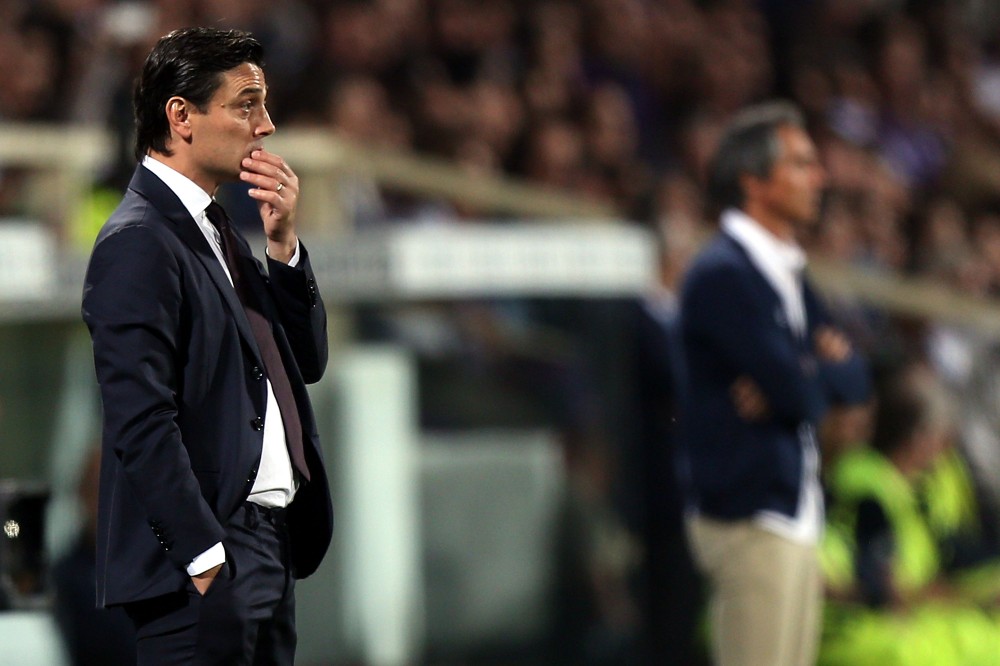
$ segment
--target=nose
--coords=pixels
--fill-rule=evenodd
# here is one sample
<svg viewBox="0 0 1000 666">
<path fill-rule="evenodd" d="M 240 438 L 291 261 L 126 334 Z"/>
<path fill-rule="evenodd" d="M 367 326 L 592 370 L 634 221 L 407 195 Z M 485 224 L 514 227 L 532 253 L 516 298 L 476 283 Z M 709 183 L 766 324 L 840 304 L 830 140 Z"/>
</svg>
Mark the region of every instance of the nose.
<svg viewBox="0 0 1000 666">
<path fill-rule="evenodd" d="M 263 138 L 271 135 L 275 132 L 276 128 L 271 120 L 266 107 L 262 107 L 261 112 L 261 116 L 255 130 L 255 136 Z"/>
</svg>

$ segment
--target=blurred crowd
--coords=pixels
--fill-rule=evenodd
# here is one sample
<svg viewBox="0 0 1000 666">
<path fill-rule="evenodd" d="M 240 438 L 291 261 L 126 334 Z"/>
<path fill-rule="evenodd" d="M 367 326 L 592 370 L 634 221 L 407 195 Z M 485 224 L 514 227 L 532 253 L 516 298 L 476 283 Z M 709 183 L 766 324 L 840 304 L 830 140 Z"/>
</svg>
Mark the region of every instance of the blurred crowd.
<svg viewBox="0 0 1000 666">
<path fill-rule="evenodd" d="M 0 0 L 4 21 L 0 27 L 0 122 L 98 123 L 114 129 L 122 141 L 119 166 L 99 178 L 117 187 L 131 171 L 131 82 L 155 39 L 176 27 L 198 24 L 249 29 L 266 45 L 270 113 L 279 127 L 321 127 L 362 145 L 445 158 L 472 173 L 506 175 L 616 206 L 624 218 L 650 225 L 662 243 L 662 282 L 644 305 L 596 302 L 440 304 L 434 313 L 380 312 L 359 318 L 365 335 L 403 338 L 424 354 L 426 372 L 461 384 L 487 377 L 530 396 L 518 418 L 540 412 L 563 432 L 574 496 L 565 520 L 564 606 L 557 632 L 569 663 L 620 663 L 656 652 L 658 663 L 698 663 L 698 590 L 689 562 L 668 544 L 683 538 L 677 505 L 657 442 L 669 440 L 670 411 L 648 396 L 663 389 L 645 375 L 655 362 L 641 353 L 639 309 L 671 318 L 674 291 L 699 238 L 715 224 L 702 192 L 706 167 L 722 128 L 737 109 L 769 97 L 785 97 L 801 105 L 829 176 L 822 218 L 805 244 L 811 256 L 833 259 L 869 272 L 915 274 L 984 299 L 1000 292 L 1000 4 L 971 0 L 664 0 L 242 0 Z M 903 318 L 845 301 L 833 308 L 880 375 L 924 371 L 954 401 L 939 450 L 959 450 L 984 516 L 1000 503 L 1000 345 L 975 330 Z M 415 200 L 362 179 L 343 179 L 339 195 L 357 228 L 394 224 L 459 221 L 484 215 L 468 207 Z M 826 439 L 831 460 L 873 434 L 874 406 L 833 418 Z M 429 392 L 423 407 L 427 426 L 461 426 L 452 401 Z M 22 213 L 18 172 L 0 174 L 0 213 Z M 673 650 L 641 639 L 645 633 L 671 637 Z M 656 600 L 650 589 L 685 599 L 679 604 Z M 672 572 L 658 570 L 649 552 L 668 559 Z M 441 349 L 460 352 L 449 374 Z M 475 393 L 458 390 L 445 395 L 468 401 Z M 996 516 L 982 519 L 993 531 L 1000 527 Z M 667 624 L 648 631 L 652 615 Z"/>
<path fill-rule="evenodd" d="M 708 219 L 700 198 L 705 165 L 721 126 L 740 106 L 772 96 L 788 97 L 804 107 L 831 180 L 826 212 L 812 243 L 829 256 L 884 270 L 915 270 L 982 295 L 997 289 L 1000 267 L 1000 9 L 975 0 L 579 0 L 351 0 L 267 2 L 260 0 L 157 0 L 122 2 L 107 0 L 1 0 L 0 57 L 7 73 L 0 85 L 0 120 L 108 124 L 127 137 L 132 123 L 129 102 L 133 77 L 154 40 L 172 28 L 193 23 L 249 28 L 266 45 L 270 109 L 278 127 L 324 127 L 363 144 L 445 157 L 473 171 L 501 173 L 615 204 L 626 218 L 667 224 L 673 230 Z M 412 216 L 413 206 L 388 194 L 358 192 L 353 210 L 356 224 Z M 12 192 L 4 192 L 0 205 L 17 207 Z"/>
</svg>

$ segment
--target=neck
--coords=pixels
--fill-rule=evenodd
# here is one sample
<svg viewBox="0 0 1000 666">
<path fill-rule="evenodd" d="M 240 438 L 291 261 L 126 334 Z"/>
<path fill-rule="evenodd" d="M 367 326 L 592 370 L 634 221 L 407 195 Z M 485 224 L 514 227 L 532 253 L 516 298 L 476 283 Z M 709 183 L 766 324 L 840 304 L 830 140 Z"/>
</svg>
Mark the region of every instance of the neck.
<svg viewBox="0 0 1000 666">
<path fill-rule="evenodd" d="M 180 152 L 175 150 L 172 155 L 168 155 L 152 150 L 148 154 L 150 157 L 168 166 L 189 179 L 214 198 L 214 197 L 219 186 L 218 182 L 198 170 L 193 168 L 189 161 Z"/>
<path fill-rule="evenodd" d="M 756 205 L 747 204 L 742 211 L 752 218 L 773 235 L 784 241 L 792 243 L 796 242 L 795 228 L 791 221 L 785 218 L 775 215 L 768 210 Z"/>
</svg>

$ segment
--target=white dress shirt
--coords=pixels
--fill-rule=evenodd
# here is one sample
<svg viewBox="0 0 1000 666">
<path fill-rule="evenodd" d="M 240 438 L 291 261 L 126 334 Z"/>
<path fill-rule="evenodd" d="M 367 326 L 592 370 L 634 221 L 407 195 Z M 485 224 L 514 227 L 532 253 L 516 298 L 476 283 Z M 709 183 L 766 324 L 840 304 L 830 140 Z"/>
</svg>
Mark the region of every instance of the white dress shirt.
<svg viewBox="0 0 1000 666">
<path fill-rule="evenodd" d="M 263 436 L 263 449 L 257 475 L 248 498 L 251 502 L 268 507 L 285 507 L 291 503 L 298 485 L 287 448 L 282 417 L 270 381 L 266 380 L 267 396 Z M 203 234 L 231 283 L 232 279 L 224 258 L 219 231 L 207 218 L 205 211 L 212 201 L 212 197 L 191 180 L 175 170 L 150 156 L 145 156 L 142 165 L 157 176 L 171 189 L 188 211 Z M 221 541 L 191 561 L 187 568 L 188 574 L 194 576 L 225 562 L 225 552 Z M 301 257 L 298 244 L 289 265 L 294 267 Z"/>
<path fill-rule="evenodd" d="M 803 297 L 802 272 L 806 264 L 806 254 L 797 244 L 778 238 L 752 218 L 738 209 L 726 209 L 721 218 L 722 230 L 740 244 L 747 252 L 752 262 L 779 295 L 789 327 L 800 338 L 806 334 L 806 314 Z M 799 438 L 803 448 L 803 467 L 798 506 L 794 518 L 772 511 L 760 511 L 753 519 L 762 528 L 794 541 L 809 544 L 817 544 L 822 533 L 824 513 L 822 491 L 819 479 L 819 454 L 814 429 L 810 424 L 800 426 Z"/>
</svg>

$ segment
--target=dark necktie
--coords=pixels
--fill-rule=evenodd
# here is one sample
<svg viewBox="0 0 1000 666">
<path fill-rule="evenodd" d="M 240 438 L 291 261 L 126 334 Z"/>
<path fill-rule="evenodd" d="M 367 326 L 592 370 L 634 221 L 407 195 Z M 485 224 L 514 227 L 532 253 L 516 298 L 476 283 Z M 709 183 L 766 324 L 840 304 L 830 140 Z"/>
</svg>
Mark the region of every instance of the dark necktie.
<svg viewBox="0 0 1000 666">
<path fill-rule="evenodd" d="M 310 479 L 308 466 L 305 460 L 300 417 L 287 373 L 275 340 L 271 324 L 261 312 L 261 308 L 243 273 L 243 266 L 247 267 L 248 274 L 253 267 L 250 258 L 240 254 L 240 246 L 229 218 L 220 205 L 213 201 L 206 210 L 206 217 L 220 232 L 222 250 L 238 297 L 244 308 L 257 344 L 283 420 L 287 447 L 293 465 L 306 480 Z"/>
</svg>

